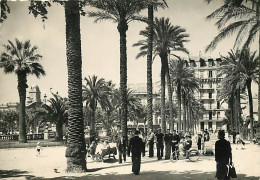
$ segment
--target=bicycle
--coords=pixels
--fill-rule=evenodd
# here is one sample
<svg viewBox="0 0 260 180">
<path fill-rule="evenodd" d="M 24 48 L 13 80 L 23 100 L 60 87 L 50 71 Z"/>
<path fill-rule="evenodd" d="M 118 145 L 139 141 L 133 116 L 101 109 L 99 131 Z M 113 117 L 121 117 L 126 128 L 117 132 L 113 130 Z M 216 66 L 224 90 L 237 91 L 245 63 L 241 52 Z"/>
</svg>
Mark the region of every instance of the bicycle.
<svg viewBox="0 0 260 180">
<path fill-rule="evenodd" d="M 188 153 L 186 157 L 185 155 L 180 153 L 179 146 L 178 144 L 177 144 L 174 152 L 172 154 L 171 152 L 170 161 L 174 163 L 175 162 L 181 159 L 180 158 L 181 155 L 185 158 L 189 159 L 189 161 L 194 162 L 198 161 L 200 157 L 200 155 L 199 151 L 195 149 L 191 149 L 186 152 L 187 153 Z"/>
</svg>

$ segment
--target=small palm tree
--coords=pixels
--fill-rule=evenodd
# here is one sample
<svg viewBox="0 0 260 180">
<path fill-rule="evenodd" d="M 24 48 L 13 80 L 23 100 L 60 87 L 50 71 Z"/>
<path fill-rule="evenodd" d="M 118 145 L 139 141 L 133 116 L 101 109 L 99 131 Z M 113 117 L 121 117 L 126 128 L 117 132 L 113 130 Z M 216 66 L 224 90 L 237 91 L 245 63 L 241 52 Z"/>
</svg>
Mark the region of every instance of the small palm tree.
<svg viewBox="0 0 260 180">
<path fill-rule="evenodd" d="M 143 19 L 136 15 L 138 15 L 140 11 L 146 8 L 146 1 L 144 0 L 135 1 L 129 0 L 98 0 L 94 1 L 90 1 L 90 5 L 98 9 L 98 11 L 89 12 L 89 16 L 96 18 L 95 22 L 105 20 L 109 20 L 118 24 L 117 28 L 120 35 L 120 87 L 122 106 L 121 110 L 122 112 L 122 132 L 123 136 L 127 137 L 127 80 L 127 61 L 126 38 L 126 34 L 128 27 L 130 21 Z"/>
<path fill-rule="evenodd" d="M 86 82 L 86 85 L 83 85 L 83 101 L 86 101 L 86 106 L 88 106 L 91 110 L 91 115 L 92 113 L 90 124 L 90 133 L 91 135 L 95 135 L 95 114 L 98 104 L 100 105 L 102 109 L 106 109 L 107 106 L 110 106 L 109 96 L 111 95 L 111 89 L 108 85 L 103 78 L 98 79 L 98 77 L 94 75 L 91 77 L 85 78 Z"/>
<path fill-rule="evenodd" d="M 37 53 L 37 47 L 35 46 L 32 47 L 30 41 L 22 42 L 15 38 L 15 43 L 9 40 L 7 45 L 4 45 L 5 51 L 1 55 L 1 62 L 0 67 L 3 67 L 5 73 L 13 73 L 13 72 L 17 75 L 18 81 L 18 91 L 20 100 L 19 109 L 19 141 L 24 143 L 27 142 L 26 135 L 25 110 L 26 92 L 27 86 L 28 88 L 27 81 L 27 75 L 34 75 L 39 78 L 41 75 L 45 75 L 45 72 L 42 66 L 37 62 L 43 57 Z"/>
<path fill-rule="evenodd" d="M 60 141 L 63 137 L 63 126 L 68 120 L 68 106 L 67 102 L 68 102 L 67 98 L 63 98 L 57 94 L 52 93 L 53 97 L 48 100 L 49 104 L 50 105 L 44 104 L 43 107 L 47 112 L 47 114 L 48 120 L 52 121 L 50 122 L 56 124 L 56 130 L 57 134 L 56 136 L 56 140 Z"/>
<path fill-rule="evenodd" d="M 158 54 L 160 56 L 161 62 L 161 107 L 162 105 L 161 111 L 162 127 L 162 131 L 164 134 L 166 130 L 165 113 L 165 77 L 167 72 L 168 64 L 168 52 L 170 48 L 174 51 L 181 51 L 187 53 L 189 51 L 185 48 L 183 43 L 187 42 L 187 37 L 189 37 L 189 35 L 185 33 L 185 29 L 184 29 L 179 26 L 173 26 L 170 22 L 168 18 L 159 18 L 161 19 L 155 18 L 154 29 L 154 33 L 153 48 L 154 56 L 155 58 Z M 136 58 L 147 55 L 148 43 L 146 38 L 145 40 L 141 40 L 137 43 L 132 46 L 138 46 L 140 47 L 140 51 L 137 56 Z M 148 36 L 148 29 L 145 30 L 140 32 L 140 35 L 142 35 L 147 38 Z"/>
</svg>

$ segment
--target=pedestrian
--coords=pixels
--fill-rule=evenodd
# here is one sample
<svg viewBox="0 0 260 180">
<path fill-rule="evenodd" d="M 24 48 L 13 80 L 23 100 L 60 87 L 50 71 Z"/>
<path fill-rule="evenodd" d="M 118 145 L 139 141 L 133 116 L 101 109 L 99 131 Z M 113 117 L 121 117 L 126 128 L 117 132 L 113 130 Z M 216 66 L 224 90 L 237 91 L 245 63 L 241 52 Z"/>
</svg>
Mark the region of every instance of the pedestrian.
<svg viewBox="0 0 260 180">
<path fill-rule="evenodd" d="M 117 139 L 117 145 L 119 157 L 119 164 L 123 163 L 122 162 L 122 155 L 123 157 L 124 162 L 126 162 L 127 144 L 127 138 L 122 135 L 122 131 L 120 131 Z"/>
<path fill-rule="evenodd" d="M 41 142 L 37 142 L 36 151 L 37 149 L 37 155 L 35 156 L 40 156 L 40 152 L 42 149 L 40 143 Z"/>
<path fill-rule="evenodd" d="M 141 155 L 143 152 L 143 156 L 144 154 L 142 146 L 142 140 L 139 136 L 139 132 L 140 133 L 137 129 L 134 134 L 136 135 L 130 139 L 128 151 L 128 156 L 130 156 L 130 151 L 132 154 L 132 171 L 135 175 L 139 175 L 140 171 L 141 161 Z"/>
<path fill-rule="evenodd" d="M 150 129 L 149 132 L 148 139 L 149 153 L 149 157 L 154 157 L 154 137 L 155 137 L 154 133 L 152 129 Z"/>
<path fill-rule="evenodd" d="M 202 146 L 202 136 L 199 132 L 197 139 L 197 144 L 199 153 L 201 154 Z"/>
<path fill-rule="evenodd" d="M 245 143 L 242 139 L 239 132 L 238 131 L 236 137 L 237 145 L 240 144 L 241 146 L 241 148 L 242 150 L 244 145 L 245 147 Z"/>
<path fill-rule="evenodd" d="M 96 149 L 97 146 L 95 142 L 96 141 L 92 141 L 90 146 L 89 149 L 89 153 L 91 157 L 91 158 L 93 161 L 95 157 Z"/>
<path fill-rule="evenodd" d="M 165 160 L 166 160 L 170 159 L 171 149 L 172 134 L 170 132 L 168 128 L 166 131 L 166 133 L 164 138 L 165 144 Z"/>
<path fill-rule="evenodd" d="M 157 130 L 156 139 L 157 155 L 157 159 L 160 160 L 161 160 L 163 156 L 164 144 L 163 146 L 164 142 L 164 135 L 165 134 L 161 133 L 161 129 L 159 129 Z"/>
<path fill-rule="evenodd" d="M 189 153 L 188 153 L 191 147 L 192 147 L 192 143 L 191 136 L 190 135 L 186 135 L 185 138 L 185 151 L 186 159 L 188 159 Z"/>
<path fill-rule="evenodd" d="M 180 141 L 180 137 L 179 136 L 176 132 L 176 130 L 173 130 L 172 141 L 171 145 L 172 147 L 172 152 L 175 152 L 176 146 L 177 145 L 178 145 Z"/>
<path fill-rule="evenodd" d="M 225 139 L 225 134 L 224 130 L 220 130 L 218 133 L 218 141 L 216 141 L 215 146 L 215 152 L 216 170 L 216 178 L 219 180 L 227 180 L 231 178 L 228 175 L 228 165 L 231 164 L 232 164 L 232 150 L 230 144 L 230 142 Z"/>
</svg>

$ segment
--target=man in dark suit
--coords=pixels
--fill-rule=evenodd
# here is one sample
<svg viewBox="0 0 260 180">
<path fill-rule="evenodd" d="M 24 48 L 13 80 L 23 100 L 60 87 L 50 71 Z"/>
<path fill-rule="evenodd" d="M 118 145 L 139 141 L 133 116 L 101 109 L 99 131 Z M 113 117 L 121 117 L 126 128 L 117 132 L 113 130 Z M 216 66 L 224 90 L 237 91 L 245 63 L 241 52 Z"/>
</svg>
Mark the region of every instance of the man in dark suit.
<svg viewBox="0 0 260 180">
<path fill-rule="evenodd" d="M 227 165 L 232 162 L 232 150 L 229 141 L 225 140 L 225 134 L 224 130 L 220 130 L 218 133 L 218 137 L 219 139 L 215 144 L 215 152 L 216 170 L 216 178 L 220 180 L 225 180 L 230 179 L 227 174 L 228 173 L 228 169 Z"/>
<path fill-rule="evenodd" d="M 156 137 L 157 153 L 157 159 L 160 160 L 161 160 L 163 156 L 164 144 L 164 135 L 165 134 L 161 133 L 161 129 L 158 129 L 158 133 L 155 135 Z"/>
<path fill-rule="evenodd" d="M 123 163 L 122 162 L 122 155 L 123 157 L 124 162 L 126 161 L 127 145 L 127 138 L 122 136 L 122 132 L 120 130 L 119 135 L 117 142 L 117 146 L 119 154 L 119 164 Z"/>
<path fill-rule="evenodd" d="M 141 159 L 141 154 L 142 152 L 144 156 L 144 154 L 142 146 L 142 140 L 139 136 L 140 133 L 137 129 L 135 132 L 135 136 L 130 139 L 128 152 L 128 156 L 130 156 L 130 150 L 132 154 L 132 172 L 136 175 L 138 175 L 140 171 Z"/>
</svg>

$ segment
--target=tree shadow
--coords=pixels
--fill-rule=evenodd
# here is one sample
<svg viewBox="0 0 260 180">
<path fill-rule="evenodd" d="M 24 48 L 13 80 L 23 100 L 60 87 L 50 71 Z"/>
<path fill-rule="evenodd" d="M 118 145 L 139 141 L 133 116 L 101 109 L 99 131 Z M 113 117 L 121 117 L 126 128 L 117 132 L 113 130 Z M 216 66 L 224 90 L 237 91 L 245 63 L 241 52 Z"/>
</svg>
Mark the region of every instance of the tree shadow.
<svg viewBox="0 0 260 180">
<path fill-rule="evenodd" d="M 3 178 L 7 178 L 22 177 L 26 177 L 26 179 L 34 178 L 36 176 L 26 174 L 29 172 L 27 171 L 22 171 L 14 169 L 12 170 L 0 170 L 0 179 Z"/>
<path fill-rule="evenodd" d="M 140 175 L 135 175 L 129 172 L 129 174 L 119 174 L 115 172 L 100 174 L 92 174 L 84 175 L 79 177 L 71 176 L 64 176 L 53 178 L 49 178 L 53 180 L 56 179 L 79 179 L 98 180 L 123 180 L 121 179 L 130 180 L 170 180 L 174 179 L 183 180 L 189 179 L 196 180 L 215 180 L 215 172 L 203 172 L 194 170 L 190 171 L 179 172 L 174 170 L 170 171 L 158 171 L 155 170 L 151 171 L 142 171 L 141 170 Z M 248 177 L 244 174 L 238 174 L 238 180 L 250 179 L 251 180 L 259 180 L 259 177 L 254 177 L 252 176 Z"/>
</svg>

